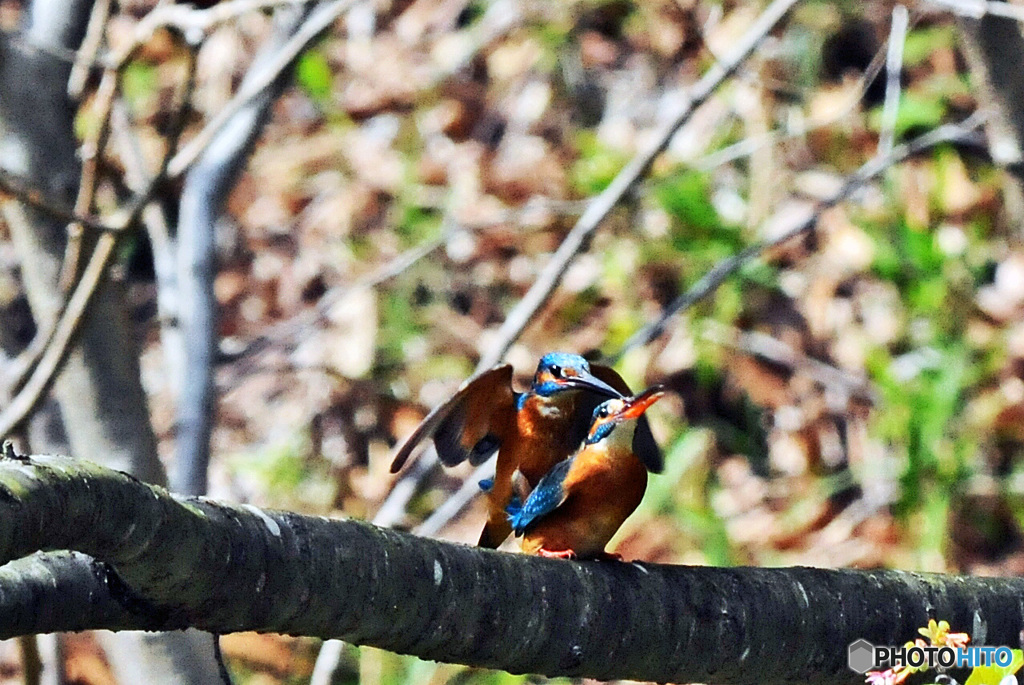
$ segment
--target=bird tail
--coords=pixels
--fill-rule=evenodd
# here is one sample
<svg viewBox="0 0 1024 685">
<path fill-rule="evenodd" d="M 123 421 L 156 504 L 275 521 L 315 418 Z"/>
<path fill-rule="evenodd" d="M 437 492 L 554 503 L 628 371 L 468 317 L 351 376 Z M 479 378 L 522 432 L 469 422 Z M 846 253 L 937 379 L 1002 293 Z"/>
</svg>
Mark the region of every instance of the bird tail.
<svg viewBox="0 0 1024 685">
<path fill-rule="evenodd" d="M 508 520 L 513 532 L 517 536 L 521 536 L 525 528 L 525 524 L 523 520 L 523 509 L 524 505 L 523 501 L 517 493 L 511 499 L 505 510 L 507 515 Z"/>
<path fill-rule="evenodd" d="M 523 503 L 519 495 L 513 495 L 505 509 L 507 515 L 510 522 L 512 522 L 518 517 L 521 512 L 523 507 Z"/>
</svg>

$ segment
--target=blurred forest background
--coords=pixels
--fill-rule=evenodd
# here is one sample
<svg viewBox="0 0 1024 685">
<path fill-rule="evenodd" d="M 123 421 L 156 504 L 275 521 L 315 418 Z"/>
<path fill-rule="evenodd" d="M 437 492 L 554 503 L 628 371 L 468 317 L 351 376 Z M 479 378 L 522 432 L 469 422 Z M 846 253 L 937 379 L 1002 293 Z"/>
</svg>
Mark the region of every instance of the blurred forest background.
<svg viewBox="0 0 1024 685">
<path fill-rule="evenodd" d="M 801 2 L 682 129 L 573 262 L 557 290 L 506 355 L 524 388 L 543 352 L 568 351 L 611 359 L 634 389 L 664 382 L 673 392 L 649 413 L 668 464 L 612 546 L 626 558 L 668 563 L 877 567 L 973 574 L 1024 573 L 1024 207 L 1018 180 L 995 163 L 982 129 L 896 164 L 820 217 L 813 231 L 763 253 L 643 346 L 626 341 L 722 260 L 766 238 L 837 191 L 891 133 L 897 143 L 993 106 L 961 21 L 946 5 L 910 2 L 906 31 L 894 31 L 891 1 Z M 300 58 L 217 224 L 215 293 L 219 319 L 210 496 L 315 514 L 375 519 L 413 530 L 464 485 L 472 469 L 388 474 L 391 452 L 429 410 L 450 396 L 492 344 L 498 328 L 585 208 L 649 139 L 694 84 L 754 22 L 764 4 L 723 0 L 491 0 L 383 0 L 358 3 Z M 151 166 L 159 159 L 190 69 L 189 51 L 167 31 L 157 29 L 122 69 L 114 128 L 130 129 Z M 139 229 L 120 242 L 111 277 L 125 282 L 142 351 L 142 375 L 162 459 L 173 469 L 176 401 L 162 346 L 151 238 Z M 266 8 L 209 26 L 202 36 L 184 142 L 225 106 L 273 28 Z M 343 646 L 336 683 L 515 683 L 539 680 Z M 239 684 L 307 683 L 320 646 L 316 640 L 242 634 L 223 637 L 222 647 Z M 0 315 L 7 365 L 35 332 L 10 234 L 0 222 Z M 71 683 L 111 683 L 102 653 L 88 635 L 70 636 L 65 653 Z M 122 0 L 105 21 L 105 46 L 124 46 L 155 2 Z M 112 149 L 102 156 L 95 204 L 99 215 L 117 206 L 128 161 Z M 436 532 L 443 539 L 473 543 L 484 518 L 476 499 Z M 886 57 L 891 32 L 899 41 L 896 119 L 885 125 Z M 95 89 L 86 88 L 76 120 L 83 141 L 96 125 Z M 0 652 L 2 682 L 21 682 L 17 650 L 8 642 Z M 20 21 L 22 3 L 0 0 L 0 25 L 10 33 Z"/>
</svg>

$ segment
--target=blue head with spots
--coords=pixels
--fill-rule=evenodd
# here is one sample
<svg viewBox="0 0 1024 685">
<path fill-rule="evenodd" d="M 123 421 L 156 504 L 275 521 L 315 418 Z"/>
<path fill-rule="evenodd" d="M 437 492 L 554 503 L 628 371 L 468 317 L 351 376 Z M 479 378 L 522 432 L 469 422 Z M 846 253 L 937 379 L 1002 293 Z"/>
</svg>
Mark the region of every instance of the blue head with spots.
<svg viewBox="0 0 1024 685">
<path fill-rule="evenodd" d="M 586 390 L 607 397 L 622 397 L 619 392 L 592 374 L 588 362 L 580 355 L 554 352 L 544 355 L 540 361 L 531 388 L 531 393 L 543 397 L 550 397 L 559 393 L 572 390 Z"/>
<path fill-rule="evenodd" d="M 590 430 L 586 439 L 586 444 L 591 445 L 606 439 L 611 436 L 617 427 L 625 422 L 638 420 L 650 406 L 663 396 L 665 390 L 660 386 L 654 386 L 633 397 L 609 399 L 600 404 L 594 411 Z M 628 434 L 632 437 L 632 431 Z"/>
</svg>

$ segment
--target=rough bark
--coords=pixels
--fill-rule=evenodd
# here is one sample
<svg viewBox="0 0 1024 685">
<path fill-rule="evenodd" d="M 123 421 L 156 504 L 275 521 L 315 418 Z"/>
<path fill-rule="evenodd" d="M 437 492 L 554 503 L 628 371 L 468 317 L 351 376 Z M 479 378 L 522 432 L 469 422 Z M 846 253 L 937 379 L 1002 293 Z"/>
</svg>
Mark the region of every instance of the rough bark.
<svg viewBox="0 0 1024 685">
<path fill-rule="evenodd" d="M 24 32 L 6 40 L 0 62 L 0 165 L 63 204 L 72 206 L 80 171 L 73 128 L 74 108 L 65 95 L 71 64 L 50 50 L 73 49 L 81 38 L 92 2 L 79 0 L 75 2 L 32 2 Z M 127 471 L 152 482 L 165 482 L 149 420 L 146 399 L 139 378 L 138 352 L 120 284 L 108 281 L 101 285 L 81 327 L 78 345 L 69 355 L 54 387 L 73 452 L 99 455 L 109 466 Z M 44 326 L 54 322 L 65 298 L 58 283 L 67 237 L 64 223 L 8 201 L 3 207 L 22 263 L 22 272 L 36 324 Z"/>
<path fill-rule="evenodd" d="M 88 22 L 93 0 L 35 0 L 26 7 L 23 31 L 0 43 L 0 167 L 20 177 L 58 204 L 72 206 L 80 171 L 73 126 L 75 107 L 66 94 L 71 65 L 67 54 L 77 48 Z M 73 454 L 91 454 L 111 467 L 127 471 L 150 482 L 164 483 L 167 479 L 156 454 L 156 443 L 140 378 L 138 347 L 121 284 L 108 280 L 101 284 L 81 325 L 77 344 L 70 352 L 54 386 Z M 116 636 L 117 645 L 107 651 L 122 682 L 220 683 L 216 664 L 212 657 L 212 640 L 186 633 L 158 636 L 123 634 Z M 65 300 L 58 283 L 67 237 L 64 223 L 10 201 L 2 206 L 22 263 L 22 274 L 35 321 L 42 327 L 53 323 Z M 95 236 L 86 235 L 83 242 L 88 249 Z"/>
<path fill-rule="evenodd" d="M 216 632 L 258 630 L 343 639 L 431 659 L 548 675 L 715 683 L 854 682 L 861 678 L 846 668 L 846 645 L 861 636 L 877 644 L 902 644 L 931 618 L 948 619 L 957 630 L 969 630 L 977 644 L 1017 645 L 1024 622 L 1024 579 L 967 578 L 888 571 L 684 567 L 634 563 L 549 560 L 489 551 L 420 538 L 354 521 L 332 520 L 174 496 L 159 488 L 97 466 L 58 456 L 0 461 L 0 563 L 44 550 L 73 549 L 105 563 L 99 564 L 76 554 L 33 556 L 0 572 L 0 638 L 54 628 L 199 628 Z M 100 603 L 80 592 L 56 600 L 42 581 L 48 573 L 67 576 L 61 587 L 76 586 L 71 576 L 82 573 L 108 594 Z M 63 612 L 32 611 L 31 607 L 54 607 L 61 601 Z"/>
</svg>

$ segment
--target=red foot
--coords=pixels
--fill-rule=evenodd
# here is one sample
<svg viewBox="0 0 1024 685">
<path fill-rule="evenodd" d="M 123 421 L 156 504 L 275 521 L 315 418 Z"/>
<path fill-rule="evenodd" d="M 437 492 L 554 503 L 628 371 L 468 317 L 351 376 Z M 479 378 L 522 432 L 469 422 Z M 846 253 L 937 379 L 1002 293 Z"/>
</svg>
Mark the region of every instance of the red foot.
<svg viewBox="0 0 1024 685">
<path fill-rule="evenodd" d="M 575 551 L 570 549 L 560 550 L 550 550 L 543 548 L 537 549 L 537 555 L 547 558 L 578 559 L 579 558 Z M 599 561 L 622 561 L 621 555 L 616 553 L 602 552 L 587 558 Z"/>
</svg>

